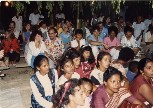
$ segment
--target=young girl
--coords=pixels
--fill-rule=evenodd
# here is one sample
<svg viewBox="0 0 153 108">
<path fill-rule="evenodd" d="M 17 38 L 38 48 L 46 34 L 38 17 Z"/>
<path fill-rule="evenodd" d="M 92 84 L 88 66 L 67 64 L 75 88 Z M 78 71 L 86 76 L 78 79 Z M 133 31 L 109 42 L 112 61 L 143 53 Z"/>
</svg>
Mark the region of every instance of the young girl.
<svg viewBox="0 0 153 108">
<path fill-rule="evenodd" d="M 78 29 L 76 30 L 75 31 L 75 36 L 73 41 L 71 41 L 71 47 L 72 47 L 78 50 L 78 52 L 81 46 L 86 44 L 85 38 L 84 40 L 83 37 L 83 30 L 82 29 Z"/>
<path fill-rule="evenodd" d="M 79 80 L 80 86 L 84 91 L 84 94 L 86 98 L 85 99 L 85 105 L 81 106 L 76 107 L 78 108 L 90 108 L 90 104 L 92 97 L 92 95 L 91 95 L 94 90 L 95 89 L 93 84 L 91 80 L 87 78 L 82 78 Z"/>
<path fill-rule="evenodd" d="M 91 72 L 90 77 L 92 81 L 95 85 L 98 85 L 103 84 L 103 75 L 106 70 L 110 65 L 111 61 L 111 55 L 107 52 L 100 52 L 98 55 L 97 59 L 97 63 L 96 67 L 98 68 L 96 68 Z"/>
<path fill-rule="evenodd" d="M 23 43 L 23 47 L 25 50 L 25 46 L 26 44 L 29 40 L 31 32 L 31 24 L 28 22 L 27 22 L 24 27 L 22 35 Z"/>
<path fill-rule="evenodd" d="M 57 92 L 54 97 L 53 104 L 54 102 L 54 108 L 77 108 L 78 105 L 84 105 L 85 103 L 85 99 L 86 97 L 84 95 L 83 90 L 80 86 L 79 81 L 78 79 L 71 79 L 66 82 L 65 83 Z"/>
<path fill-rule="evenodd" d="M 75 72 L 75 69 L 73 61 L 67 57 L 63 56 L 61 57 L 60 66 L 61 72 L 61 76 L 58 81 L 58 82 L 57 84 L 59 89 L 61 86 L 62 85 L 67 81 L 72 78 L 76 78 L 79 79 L 80 77 L 80 75 L 79 74 Z"/>
<path fill-rule="evenodd" d="M 82 67 L 84 75 L 84 77 L 89 78 L 90 76 L 91 71 L 95 68 L 95 60 L 92 50 L 90 46 L 84 46 L 86 45 L 83 46 L 80 48 L 81 62 Z"/>
<path fill-rule="evenodd" d="M 49 67 L 49 63 L 47 57 L 43 55 L 39 55 L 35 58 L 34 63 L 34 71 L 35 71 L 33 75 L 32 75 L 30 79 L 30 83 L 32 91 L 31 102 L 33 108 L 40 108 L 44 107 L 47 108 L 51 108 L 53 105 L 52 100 L 52 96 L 55 92 L 56 90 L 57 79 L 58 81 L 57 71 L 54 69 L 50 69 Z"/>
<path fill-rule="evenodd" d="M 70 46 L 71 38 L 71 34 L 67 31 L 69 30 L 67 25 L 63 25 L 63 32 L 61 32 L 60 37 L 62 40 L 64 47 L 64 49 L 68 48 Z"/>
<path fill-rule="evenodd" d="M 82 79 L 84 76 L 81 64 L 80 60 L 81 60 L 79 52 L 74 48 L 67 48 L 69 49 L 64 52 L 65 56 L 72 60 L 74 64 L 75 69 L 75 73 L 76 71 L 80 76 Z"/>
</svg>

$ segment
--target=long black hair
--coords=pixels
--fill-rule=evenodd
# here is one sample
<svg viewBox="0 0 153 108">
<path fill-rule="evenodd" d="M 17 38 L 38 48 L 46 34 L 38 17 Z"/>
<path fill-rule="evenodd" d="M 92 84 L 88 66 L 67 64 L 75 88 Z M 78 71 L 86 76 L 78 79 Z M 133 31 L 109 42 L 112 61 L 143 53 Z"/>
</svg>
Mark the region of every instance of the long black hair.
<svg viewBox="0 0 153 108">
<path fill-rule="evenodd" d="M 87 61 L 88 61 L 89 64 L 91 64 L 95 62 L 95 58 L 93 54 L 92 49 L 90 46 L 82 45 L 84 46 L 81 46 L 80 50 L 81 62 L 82 62 L 86 61 L 83 56 L 83 54 L 85 51 L 89 51 L 90 52 L 90 56 Z"/>
</svg>

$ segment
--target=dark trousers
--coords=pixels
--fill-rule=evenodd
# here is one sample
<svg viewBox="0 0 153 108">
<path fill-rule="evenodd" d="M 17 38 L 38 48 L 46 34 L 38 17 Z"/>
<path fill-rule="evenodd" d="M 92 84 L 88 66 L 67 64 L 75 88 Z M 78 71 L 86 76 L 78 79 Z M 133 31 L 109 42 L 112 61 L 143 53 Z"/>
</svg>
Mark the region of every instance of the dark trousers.
<svg viewBox="0 0 153 108">
<path fill-rule="evenodd" d="M 20 54 L 15 51 L 11 52 L 13 53 L 8 52 L 7 55 L 9 57 L 9 61 L 14 61 L 19 62 L 20 58 Z"/>
</svg>

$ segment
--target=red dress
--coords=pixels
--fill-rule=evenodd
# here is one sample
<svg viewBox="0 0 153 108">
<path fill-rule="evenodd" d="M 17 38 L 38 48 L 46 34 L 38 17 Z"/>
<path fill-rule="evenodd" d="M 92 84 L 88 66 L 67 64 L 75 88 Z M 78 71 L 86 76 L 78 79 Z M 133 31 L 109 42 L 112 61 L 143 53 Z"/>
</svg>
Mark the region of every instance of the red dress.
<svg viewBox="0 0 153 108">
<path fill-rule="evenodd" d="M 89 78 L 90 76 L 91 71 L 94 69 L 96 64 L 95 63 L 94 61 L 92 64 L 89 64 L 86 60 L 85 62 L 81 62 L 81 64 L 83 72 L 83 77 Z"/>
</svg>

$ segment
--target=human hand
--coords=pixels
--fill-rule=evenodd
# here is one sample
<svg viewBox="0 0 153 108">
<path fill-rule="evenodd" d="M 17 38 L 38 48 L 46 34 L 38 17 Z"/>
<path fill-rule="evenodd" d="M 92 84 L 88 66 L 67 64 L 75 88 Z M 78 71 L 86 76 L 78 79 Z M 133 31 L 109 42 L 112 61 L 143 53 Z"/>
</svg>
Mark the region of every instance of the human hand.
<svg viewBox="0 0 153 108">
<path fill-rule="evenodd" d="M 0 50 L 0 57 L 1 59 L 4 55 L 4 50 Z"/>
</svg>

